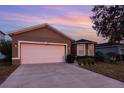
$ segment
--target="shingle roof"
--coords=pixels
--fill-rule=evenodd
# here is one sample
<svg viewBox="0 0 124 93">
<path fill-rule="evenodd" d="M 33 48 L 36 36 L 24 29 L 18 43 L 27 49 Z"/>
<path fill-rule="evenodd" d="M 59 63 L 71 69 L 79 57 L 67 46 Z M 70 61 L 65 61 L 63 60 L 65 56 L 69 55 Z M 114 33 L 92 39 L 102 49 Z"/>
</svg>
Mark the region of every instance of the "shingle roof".
<svg viewBox="0 0 124 93">
<path fill-rule="evenodd" d="M 22 29 L 16 30 L 18 31 L 10 32 L 9 35 L 11 36 L 23 33 L 31 31 L 35 29 L 46 27 L 50 27 L 49 28 L 54 30 L 54 31 L 58 33 L 71 40 L 73 39 L 68 36 L 64 34 L 55 28 L 51 26 L 47 23 L 45 23 L 43 24 L 38 25 L 27 27 Z"/>
<path fill-rule="evenodd" d="M 84 39 L 79 39 L 81 40 L 73 41 L 72 40 L 72 44 L 77 44 L 88 43 L 97 44 L 97 42 L 92 41 Z"/>
<path fill-rule="evenodd" d="M 100 43 L 102 44 L 97 44 L 96 47 L 107 46 L 117 45 L 121 45 L 124 46 L 124 44 L 122 43 Z"/>
<path fill-rule="evenodd" d="M 92 43 L 97 43 L 94 41 L 92 41 L 84 39 L 80 39 L 80 40 L 75 41 L 77 42 L 81 42 Z"/>
</svg>

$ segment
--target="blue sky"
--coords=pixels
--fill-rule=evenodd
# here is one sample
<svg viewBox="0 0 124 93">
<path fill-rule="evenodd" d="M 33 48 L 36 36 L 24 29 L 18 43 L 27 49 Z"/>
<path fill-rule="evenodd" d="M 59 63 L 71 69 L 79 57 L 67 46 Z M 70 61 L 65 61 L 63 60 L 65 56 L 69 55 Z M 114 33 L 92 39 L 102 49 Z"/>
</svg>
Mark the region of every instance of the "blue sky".
<svg viewBox="0 0 124 93">
<path fill-rule="evenodd" d="M 9 31 L 14 31 L 21 28 L 28 27 L 34 25 L 42 24 L 43 23 L 47 23 L 55 27 L 67 35 L 76 40 L 82 38 L 99 42 L 104 42 L 104 41 L 101 37 L 97 37 L 96 33 L 97 32 L 92 29 L 92 25 L 93 25 L 90 18 L 89 18 L 92 14 L 91 10 L 93 6 L 82 5 L 78 5 L 72 6 L 73 5 L 66 6 L 62 6 L 56 5 L 58 6 L 48 5 L 31 5 L 24 6 L 15 5 L 17 6 L 9 5 L 1 5 L 0 8 L 0 30 L 1 30 L 6 33 L 11 32 Z"/>
</svg>

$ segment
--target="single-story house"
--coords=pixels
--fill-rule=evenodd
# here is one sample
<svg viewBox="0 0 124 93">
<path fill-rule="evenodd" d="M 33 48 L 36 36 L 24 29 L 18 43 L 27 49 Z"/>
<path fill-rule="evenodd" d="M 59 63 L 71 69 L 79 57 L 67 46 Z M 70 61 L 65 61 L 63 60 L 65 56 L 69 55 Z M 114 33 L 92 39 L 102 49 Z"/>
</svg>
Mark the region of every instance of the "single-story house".
<svg viewBox="0 0 124 93">
<path fill-rule="evenodd" d="M 71 50 L 71 43 L 72 39 L 69 37 L 65 35 L 53 27 L 48 24 L 40 24 L 42 25 L 38 25 L 22 29 L 18 30 L 19 31 L 12 32 L 9 34 L 12 38 L 12 60 L 13 64 L 26 64 L 43 63 L 52 63 L 65 62 L 66 56 L 66 55 L 71 53 L 70 48 Z"/>
<path fill-rule="evenodd" d="M 5 33 L 1 31 L 0 32 L 0 41 L 3 40 L 5 40 Z M 4 59 L 5 58 L 5 54 L 4 56 L 0 51 L 0 59 Z"/>
<path fill-rule="evenodd" d="M 66 56 L 69 54 L 71 54 L 71 45 L 73 48 L 72 44 L 72 40 L 73 42 L 74 40 L 62 33 L 55 28 L 51 26 L 48 24 L 40 24 L 42 25 L 38 25 L 22 29 L 9 33 L 9 34 L 12 38 L 12 63 L 15 64 L 28 64 L 45 63 L 54 63 L 65 62 L 66 60 Z M 89 47 L 89 51 L 92 55 L 95 53 L 90 51 L 93 49 L 90 49 L 95 47 L 91 45 L 87 46 Z M 92 50 L 94 51 L 94 49 Z"/>
<path fill-rule="evenodd" d="M 116 53 L 120 55 L 120 59 L 123 59 L 124 61 L 124 55 L 123 57 L 124 53 L 124 44 L 120 43 L 113 43 L 115 44 L 109 43 L 100 43 L 102 44 L 97 44 L 95 47 L 95 52 L 101 52 L 106 58 L 107 55 L 106 54 L 110 52 L 112 52 Z"/>
<path fill-rule="evenodd" d="M 75 56 L 94 56 L 94 47 L 96 43 L 96 42 L 84 39 L 79 39 L 81 40 L 73 41 L 72 44 L 72 54 Z"/>
</svg>

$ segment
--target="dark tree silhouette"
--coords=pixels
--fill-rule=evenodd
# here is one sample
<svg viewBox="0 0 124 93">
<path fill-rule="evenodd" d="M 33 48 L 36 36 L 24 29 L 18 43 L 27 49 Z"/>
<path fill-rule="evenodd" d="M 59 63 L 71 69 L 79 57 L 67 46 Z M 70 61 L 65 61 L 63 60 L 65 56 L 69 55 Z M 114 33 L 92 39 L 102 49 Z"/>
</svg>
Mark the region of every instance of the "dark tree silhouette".
<svg viewBox="0 0 124 93">
<path fill-rule="evenodd" d="M 94 6 L 92 10 L 93 14 L 91 18 L 91 19 L 93 23 L 93 29 L 97 31 L 97 35 L 99 36 L 100 35 L 104 38 L 108 39 L 108 42 L 115 43 L 120 43 L 120 40 L 121 42 L 124 38 L 124 6 L 122 5 L 117 5 L 105 6 L 101 5 L 103 6 Z"/>
<path fill-rule="evenodd" d="M 8 41 L 3 40 L 1 41 L 0 42 L 0 53 L 1 51 L 3 55 L 4 54 L 6 56 L 6 60 L 9 61 L 11 61 L 12 55 L 12 42 L 8 40 Z"/>
</svg>

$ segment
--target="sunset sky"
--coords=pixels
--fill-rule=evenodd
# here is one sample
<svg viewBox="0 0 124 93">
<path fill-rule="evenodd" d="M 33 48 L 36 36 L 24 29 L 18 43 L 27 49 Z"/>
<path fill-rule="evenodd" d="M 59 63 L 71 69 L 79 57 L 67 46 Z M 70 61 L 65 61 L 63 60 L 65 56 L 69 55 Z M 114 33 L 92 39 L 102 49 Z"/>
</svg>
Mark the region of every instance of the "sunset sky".
<svg viewBox="0 0 124 93">
<path fill-rule="evenodd" d="M 97 37 L 96 33 L 97 32 L 92 29 L 92 23 L 90 18 L 88 18 L 92 15 L 91 8 L 92 10 L 93 6 L 80 5 L 72 6 L 55 6 L 51 5 L 51 6 L 42 5 L 38 6 L 39 5 L 31 6 L 2 6 L 1 4 L 0 9 L 0 30 L 1 30 L 6 33 L 9 32 L 14 31 L 21 28 L 27 27 L 44 23 L 47 23 L 53 26 L 61 31 L 72 38 L 76 40 L 83 38 L 86 39 L 94 41 L 97 41 L 98 43 L 105 42 L 101 37 Z"/>
</svg>

